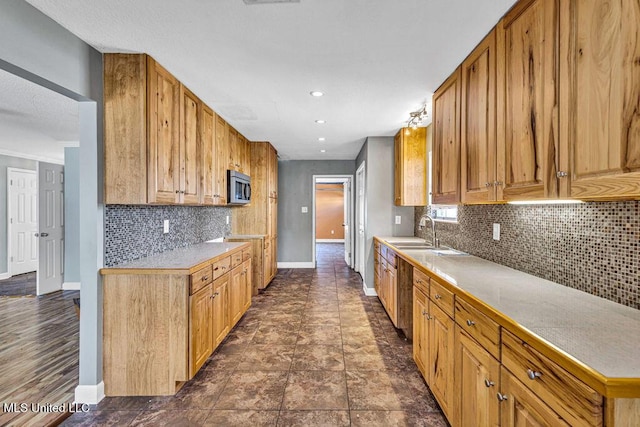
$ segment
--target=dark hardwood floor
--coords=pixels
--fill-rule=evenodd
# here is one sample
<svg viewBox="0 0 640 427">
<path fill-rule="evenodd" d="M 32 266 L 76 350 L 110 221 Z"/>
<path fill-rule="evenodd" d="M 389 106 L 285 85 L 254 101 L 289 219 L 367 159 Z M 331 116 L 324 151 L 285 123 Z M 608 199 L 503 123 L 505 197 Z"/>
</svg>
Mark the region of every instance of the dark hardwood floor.
<svg viewBox="0 0 640 427">
<path fill-rule="evenodd" d="M 73 402 L 75 388 L 78 383 L 78 358 L 79 322 L 74 308 L 73 297 L 79 297 L 79 291 L 60 291 L 45 296 L 30 298 L 12 298 L 0 297 L 0 426 L 23 426 L 27 425 L 42 426 L 54 422 L 62 414 L 38 412 L 5 412 L 4 403 L 47 404 L 56 405 Z"/>
<path fill-rule="evenodd" d="M 0 297 L 5 296 L 36 296 L 36 272 L 30 272 L 24 274 L 16 275 L 8 279 L 0 280 Z"/>
</svg>

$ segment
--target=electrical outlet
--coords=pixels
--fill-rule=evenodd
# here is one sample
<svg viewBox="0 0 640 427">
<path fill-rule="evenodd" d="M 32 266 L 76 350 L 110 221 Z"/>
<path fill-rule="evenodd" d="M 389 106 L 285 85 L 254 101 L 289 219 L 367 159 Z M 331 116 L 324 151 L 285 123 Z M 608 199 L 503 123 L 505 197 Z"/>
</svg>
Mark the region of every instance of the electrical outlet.
<svg viewBox="0 0 640 427">
<path fill-rule="evenodd" d="M 402 220 L 401 216 L 397 215 L 395 217 L 395 224 L 397 225 L 401 224 L 401 220 Z"/>
<path fill-rule="evenodd" d="M 226 224 L 229 225 L 230 223 L 230 216 L 227 215 L 226 218 Z"/>
<path fill-rule="evenodd" d="M 169 220 L 164 220 L 163 225 L 163 233 L 165 234 L 169 233 Z"/>
<path fill-rule="evenodd" d="M 302 207 L 301 208 L 301 213 L 308 213 L 308 207 L 304 206 Z"/>
<path fill-rule="evenodd" d="M 498 223 L 494 223 L 493 226 L 493 239 L 497 241 L 501 240 L 500 239 L 500 224 Z"/>
</svg>

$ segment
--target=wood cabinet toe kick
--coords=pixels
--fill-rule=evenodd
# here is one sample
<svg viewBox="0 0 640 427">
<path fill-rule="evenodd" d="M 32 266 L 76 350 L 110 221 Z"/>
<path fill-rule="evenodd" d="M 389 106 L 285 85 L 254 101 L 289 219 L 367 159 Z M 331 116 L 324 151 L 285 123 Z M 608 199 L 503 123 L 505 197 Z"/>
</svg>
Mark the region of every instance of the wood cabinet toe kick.
<svg viewBox="0 0 640 427">
<path fill-rule="evenodd" d="M 244 263 L 237 264 L 252 249 L 249 243 L 220 243 L 222 251 L 211 250 L 211 246 L 194 248 L 195 256 L 189 256 L 188 249 L 177 250 L 168 269 L 158 265 L 163 259 L 172 259 L 171 252 L 117 267 L 105 268 L 100 271 L 103 276 L 103 375 L 106 396 L 136 396 L 173 395 L 189 380 L 193 377 L 230 330 L 229 300 L 239 298 L 244 301 L 241 314 L 233 313 L 236 320 L 249 308 L 251 295 L 250 286 L 239 287 L 240 296 L 230 294 L 223 285 L 230 281 L 234 264 L 244 272 L 247 267 Z M 177 256 L 184 256 L 185 265 L 178 265 Z"/>
</svg>

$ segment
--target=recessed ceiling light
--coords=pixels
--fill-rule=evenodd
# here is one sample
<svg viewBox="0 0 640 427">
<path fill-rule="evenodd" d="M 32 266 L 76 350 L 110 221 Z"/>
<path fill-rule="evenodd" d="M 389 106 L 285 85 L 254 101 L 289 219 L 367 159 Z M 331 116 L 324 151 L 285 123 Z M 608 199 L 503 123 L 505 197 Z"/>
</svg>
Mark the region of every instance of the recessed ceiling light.
<svg viewBox="0 0 640 427">
<path fill-rule="evenodd" d="M 325 141 L 325 138 L 324 137 L 320 137 L 319 136 L 318 141 Z"/>
<path fill-rule="evenodd" d="M 321 149 L 320 151 L 321 153 L 325 153 L 327 151 L 325 149 Z"/>
<path fill-rule="evenodd" d="M 316 97 L 320 97 L 324 95 L 324 93 L 320 91 L 311 91 L 310 94 L 311 96 Z"/>
<path fill-rule="evenodd" d="M 318 124 L 324 124 L 327 122 L 324 120 L 316 120 L 314 121 Z"/>
</svg>

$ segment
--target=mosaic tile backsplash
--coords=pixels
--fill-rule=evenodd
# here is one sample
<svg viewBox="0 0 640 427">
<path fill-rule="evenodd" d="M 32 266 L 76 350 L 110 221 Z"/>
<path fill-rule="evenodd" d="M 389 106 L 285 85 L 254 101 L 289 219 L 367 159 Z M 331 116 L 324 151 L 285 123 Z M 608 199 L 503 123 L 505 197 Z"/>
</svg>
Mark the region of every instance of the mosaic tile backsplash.
<svg viewBox="0 0 640 427">
<path fill-rule="evenodd" d="M 169 250 L 198 243 L 230 234 L 232 225 L 226 225 L 226 215 L 231 216 L 231 208 L 223 207 L 165 206 L 147 206 L 107 205 L 105 212 L 105 266 L 110 266 L 155 254 Z M 169 233 L 163 234 L 163 223 L 165 219 L 169 219 Z"/>
<path fill-rule="evenodd" d="M 640 310 L 640 201 L 624 202 L 603 202 L 572 205 L 501 205 L 459 206 L 458 224 L 437 223 L 437 234 L 442 244 L 509 267 L 608 299 Z M 431 239 L 431 227 L 419 229 L 418 224 L 420 218 L 427 208 L 417 207 L 415 211 L 415 236 Z M 501 237 L 499 241 L 492 240 L 493 222 L 501 225 Z"/>
</svg>

